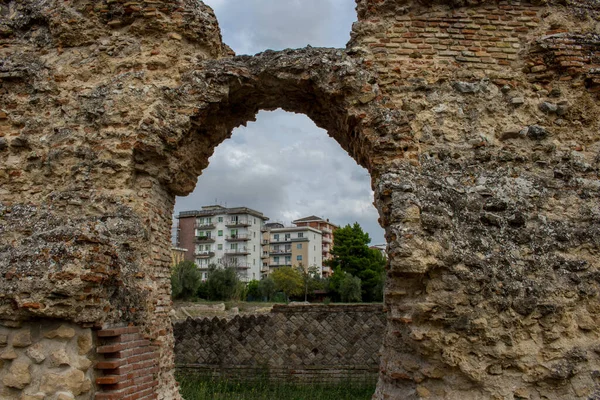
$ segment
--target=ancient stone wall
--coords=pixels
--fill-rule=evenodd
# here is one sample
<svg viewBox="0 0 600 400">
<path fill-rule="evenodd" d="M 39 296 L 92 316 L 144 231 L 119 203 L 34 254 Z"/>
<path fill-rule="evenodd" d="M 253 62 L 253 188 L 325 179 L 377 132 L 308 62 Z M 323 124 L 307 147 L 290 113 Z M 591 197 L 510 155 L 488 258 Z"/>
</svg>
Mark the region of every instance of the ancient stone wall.
<svg viewBox="0 0 600 400">
<path fill-rule="evenodd" d="M 40 321 L 34 321 L 15 325 L 11 327 L 0 327 L 0 399 L 22 399 L 33 400 L 50 398 L 63 400 L 90 398 L 94 385 L 93 363 L 94 355 L 93 337 L 91 329 L 83 329 L 75 324 Z"/>
<path fill-rule="evenodd" d="M 347 49 L 298 49 L 235 58 L 222 42 L 213 11 L 198 1 L 1 0 L 0 6 L 0 319 L 3 327 L 63 324 L 83 330 L 129 326 L 138 327 L 144 351 L 157 346 L 158 384 L 151 395 L 167 400 L 178 396 L 173 376 L 173 336 L 169 316 L 169 236 L 174 197 L 191 192 L 215 147 L 230 136 L 232 129 L 254 118 L 259 110 L 283 109 L 307 114 L 370 172 L 381 225 L 385 228 L 390 259 L 385 297 L 387 322 L 376 398 L 537 399 L 585 399 L 599 397 L 598 305 L 600 230 L 600 146 L 598 114 L 598 6 L 591 0 L 548 2 L 357 0 L 357 20 Z M 3 362 L 2 374 L 24 371 L 23 356 Z M 82 398 L 106 393 L 92 385 Z M 1 387 L 15 398 L 26 389 Z M 62 338 L 45 339 L 52 348 L 62 346 Z"/>
<path fill-rule="evenodd" d="M 190 319 L 174 325 L 176 367 L 184 373 L 194 373 L 206 376 L 218 376 L 241 380 L 258 378 L 306 383 L 317 382 L 341 382 L 350 380 L 376 383 L 379 367 L 379 357 L 386 321 L 381 305 L 339 306 L 312 305 L 308 306 L 275 306 L 271 313 L 267 314 L 237 316 L 231 319 L 209 318 Z"/>
</svg>

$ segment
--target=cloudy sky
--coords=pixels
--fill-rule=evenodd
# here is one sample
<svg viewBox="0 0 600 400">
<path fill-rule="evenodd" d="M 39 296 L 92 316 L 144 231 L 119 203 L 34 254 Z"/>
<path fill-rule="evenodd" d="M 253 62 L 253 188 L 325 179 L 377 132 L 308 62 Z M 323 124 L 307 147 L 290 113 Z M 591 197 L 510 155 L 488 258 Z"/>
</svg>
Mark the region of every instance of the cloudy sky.
<svg viewBox="0 0 600 400">
<path fill-rule="evenodd" d="M 324 217 L 341 226 L 357 221 L 370 234 L 373 244 L 385 243 L 383 232 L 377 222 L 378 214 L 374 207 L 368 172 L 357 164 L 340 146 L 306 116 L 277 110 L 273 112 L 259 112 L 256 121 L 234 130 L 232 137 L 219 146 L 210 160 L 210 165 L 199 178 L 195 191 L 187 197 L 177 199 L 175 212 L 198 209 L 203 205 L 218 204 L 229 207 L 246 206 L 262 212 L 272 220 L 289 224 L 292 220 L 311 215 Z M 238 54 L 253 54 L 269 49 L 299 48 L 308 45 L 316 47 L 345 47 L 352 24 L 356 20 L 354 0 L 204 0 L 214 9 L 222 29 L 224 41 Z"/>
</svg>

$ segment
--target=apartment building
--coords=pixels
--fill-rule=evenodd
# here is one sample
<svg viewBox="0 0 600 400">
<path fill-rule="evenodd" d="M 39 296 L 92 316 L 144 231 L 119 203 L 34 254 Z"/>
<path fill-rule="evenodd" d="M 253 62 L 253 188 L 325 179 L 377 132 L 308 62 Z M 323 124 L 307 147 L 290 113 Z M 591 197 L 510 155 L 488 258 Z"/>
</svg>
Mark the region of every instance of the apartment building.
<svg viewBox="0 0 600 400">
<path fill-rule="evenodd" d="M 263 234 L 263 267 L 261 271 L 264 277 L 272 272 L 277 268 L 285 266 L 296 266 L 303 265 L 304 267 L 315 266 L 321 271 L 322 269 L 322 235 L 319 230 L 309 227 L 284 227 L 280 224 L 268 224 L 266 230 Z"/>
<path fill-rule="evenodd" d="M 265 222 L 269 219 L 258 211 L 246 207 L 228 208 L 216 205 L 202 207 L 201 210 L 181 212 L 177 217 L 178 221 L 177 234 L 177 247 L 188 249 L 185 254 L 185 260 L 194 261 L 203 274 L 203 279 L 207 278 L 209 266 L 213 264 L 225 267 L 231 266 L 237 268 L 241 280 L 246 281 L 261 278 L 262 236 Z"/>
<path fill-rule="evenodd" d="M 311 216 L 292 221 L 293 224 L 299 227 L 310 227 L 320 231 L 322 235 L 322 261 L 330 260 L 332 258 L 331 251 L 333 247 L 333 243 L 334 233 L 338 226 L 330 222 L 329 219 L 324 219 L 313 215 Z M 332 271 L 330 267 L 323 267 L 323 276 L 328 276 L 332 274 Z"/>
</svg>

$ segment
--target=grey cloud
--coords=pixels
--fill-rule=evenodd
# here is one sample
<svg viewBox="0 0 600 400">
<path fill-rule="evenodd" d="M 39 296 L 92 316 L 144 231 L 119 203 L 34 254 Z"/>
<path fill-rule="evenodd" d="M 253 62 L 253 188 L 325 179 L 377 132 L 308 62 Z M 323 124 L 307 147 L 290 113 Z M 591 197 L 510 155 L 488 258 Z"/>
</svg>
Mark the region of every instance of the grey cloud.
<svg viewBox="0 0 600 400">
<path fill-rule="evenodd" d="M 348 40 L 352 23 L 356 18 L 353 1 L 320 0 L 208 0 L 204 2 L 214 8 L 222 30 L 225 42 L 233 48 L 238 54 L 253 54 L 268 49 L 279 50 L 285 48 L 296 48 L 311 45 L 317 47 L 343 47 Z"/>
</svg>

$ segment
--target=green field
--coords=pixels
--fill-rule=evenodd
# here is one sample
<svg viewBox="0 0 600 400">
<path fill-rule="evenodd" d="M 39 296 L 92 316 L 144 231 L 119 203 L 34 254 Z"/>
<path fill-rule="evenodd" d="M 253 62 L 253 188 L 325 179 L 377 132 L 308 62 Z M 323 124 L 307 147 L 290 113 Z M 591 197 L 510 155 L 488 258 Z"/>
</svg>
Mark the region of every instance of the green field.
<svg viewBox="0 0 600 400">
<path fill-rule="evenodd" d="M 185 400 L 291 400 L 370 400 L 375 390 L 375 384 L 370 384 L 351 382 L 336 384 L 324 384 L 304 385 L 281 382 L 270 382 L 266 380 L 260 380 L 241 382 L 207 378 L 178 374 L 177 379 L 180 384 L 180 392 Z"/>
</svg>

